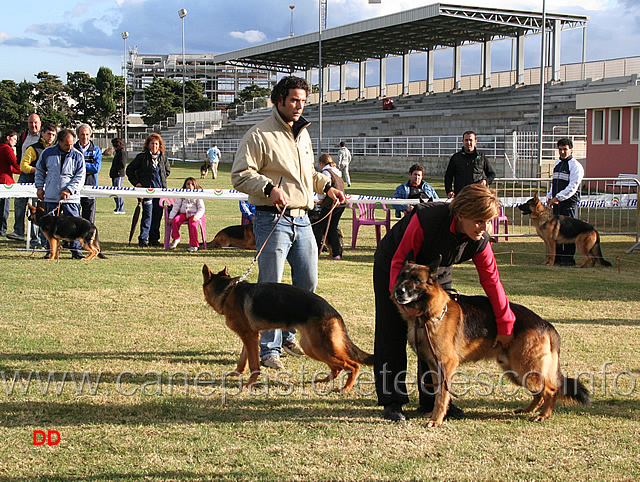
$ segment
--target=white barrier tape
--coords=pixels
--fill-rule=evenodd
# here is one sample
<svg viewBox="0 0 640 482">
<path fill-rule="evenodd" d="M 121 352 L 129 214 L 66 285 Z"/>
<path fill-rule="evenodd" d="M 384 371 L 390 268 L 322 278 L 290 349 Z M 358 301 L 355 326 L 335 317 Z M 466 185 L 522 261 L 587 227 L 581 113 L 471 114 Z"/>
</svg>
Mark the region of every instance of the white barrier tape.
<svg viewBox="0 0 640 482">
<path fill-rule="evenodd" d="M 96 198 L 114 197 L 133 198 L 182 198 L 212 200 L 247 200 L 249 196 L 234 189 L 208 189 L 192 190 L 177 188 L 144 188 L 103 186 L 89 187 L 85 186 L 80 191 L 80 196 Z M 0 198 L 36 198 L 37 192 L 34 184 L 16 184 L 9 185 L 0 184 Z M 354 203 L 370 204 L 383 203 L 387 205 L 398 205 L 417 204 L 420 200 L 414 199 L 395 199 L 383 197 L 356 195 L 358 194 L 346 194 L 347 202 Z"/>
</svg>

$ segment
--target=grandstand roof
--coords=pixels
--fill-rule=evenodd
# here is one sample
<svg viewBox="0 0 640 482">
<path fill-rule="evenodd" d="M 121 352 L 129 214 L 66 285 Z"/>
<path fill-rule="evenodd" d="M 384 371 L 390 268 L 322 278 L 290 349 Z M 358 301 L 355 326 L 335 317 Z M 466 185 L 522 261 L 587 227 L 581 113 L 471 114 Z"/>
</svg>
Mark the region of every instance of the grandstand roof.
<svg viewBox="0 0 640 482">
<path fill-rule="evenodd" d="M 542 13 L 538 12 L 471 7 L 436 3 L 426 6 L 333 28 L 322 31 L 322 66 L 340 64 L 409 53 L 413 51 L 422 51 L 538 33 L 542 26 Z M 216 63 L 226 63 L 257 68 L 266 68 L 286 72 L 308 70 L 318 67 L 318 32 L 292 37 L 249 48 L 216 55 Z M 585 26 L 588 16 L 546 13 L 547 28 L 551 29 L 554 22 L 558 21 L 561 29 L 579 28 Z"/>
</svg>

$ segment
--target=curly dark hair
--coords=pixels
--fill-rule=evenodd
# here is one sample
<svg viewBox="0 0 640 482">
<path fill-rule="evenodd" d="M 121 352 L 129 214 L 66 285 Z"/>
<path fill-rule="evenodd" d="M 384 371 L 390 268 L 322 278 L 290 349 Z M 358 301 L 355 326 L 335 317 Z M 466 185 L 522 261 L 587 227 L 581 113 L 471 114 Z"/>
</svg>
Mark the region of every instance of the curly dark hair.
<svg viewBox="0 0 640 482">
<path fill-rule="evenodd" d="M 271 100 L 274 105 L 278 105 L 280 99 L 286 99 L 289 89 L 301 89 L 305 90 L 308 96 L 310 90 L 308 82 L 305 79 L 293 76 L 288 76 L 282 78 L 274 87 L 271 93 Z"/>
</svg>

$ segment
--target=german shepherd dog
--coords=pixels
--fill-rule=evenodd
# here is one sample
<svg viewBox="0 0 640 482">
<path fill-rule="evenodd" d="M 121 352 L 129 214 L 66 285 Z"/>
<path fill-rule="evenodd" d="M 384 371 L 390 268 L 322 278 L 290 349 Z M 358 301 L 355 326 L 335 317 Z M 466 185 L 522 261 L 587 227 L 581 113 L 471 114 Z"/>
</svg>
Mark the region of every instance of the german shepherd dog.
<svg viewBox="0 0 640 482">
<path fill-rule="evenodd" d="M 361 364 L 373 366 L 373 355 L 364 352 L 353 343 L 349 337 L 342 317 L 326 300 L 313 293 L 295 286 L 277 283 L 249 283 L 229 276 L 227 268 L 214 275 L 205 263 L 202 271 L 204 280 L 203 287 L 205 300 L 219 314 L 225 316 L 227 326 L 240 337 L 244 345 L 235 371 L 228 374 L 232 376 L 239 376 L 244 372 L 248 363 L 251 372 L 248 383 L 243 385 L 250 388 L 255 384 L 260 373 L 259 348 L 259 333 L 264 330 L 296 328 L 300 334 L 300 344 L 306 355 L 327 364 L 331 371 L 330 375 L 316 382 L 327 382 L 336 378 L 342 370 L 349 372 L 344 386 L 340 391 L 348 392 L 353 386 Z"/>
<path fill-rule="evenodd" d="M 209 245 L 207 246 L 224 248 L 229 247 L 236 247 L 245 249 L 256 250 L 256 245 L 255 236 L 252 224 L 247 225 L 241 225 L 229 226 L 218 232 L 212 241 L 207 243 Z"/>
<path fill-rule="evenodd" d="M 407 262 L 400 272 L 391 297 L 408 325 L 408 340 L 417 355 L 428 364 L 439 380 L 434 407 L 427 426 L 441 426 L 450 400 L 450 390 L 453 376 L 461 363 L 489 359 L 494 359 L 513 383 L 523 386 L 533 394 L 533 400 L 526 408 L 518 409 L 514 413 L 531 413 L 540 409 L 540 413 L 532 417 L 531 421 L 541 421 L 550 417 L 557 398 L 568 399 L 583 404 L 589 403 L 589 392 L 582 383 L 575 379 L 564 377 L 560 370 L 559 354 L 560 348 L 560 336 L 552 325 L 525 307 L 511 302 L 511 307 L 516 317 L 513 333 L 514 337 L 508 349 L 504 349 L 500 344 L 493 346 L 497 333 L 497 326 L 489 300 L 484 296 L 459 296 L 456 302 L 435 280 L 439 259 L 429 267 Z M 408 307 L 419 311 L 419 316 L 412 316 L 403 307 Z"/>
<path fill-rule="evenodd" d="M 518 206 L 524 215 L 530 214 L 537 233 L 544 240 L 546 251 L 545 265 L 554 266 L 556 253 L 556 243 L 567 244 L 575 243 L 579 251 L 585 256 L 585 261 L 578 267 L 583 268 L 590 262 L 592 267 L 597 263 L 608 268 L 612 264 L 604 259 L 601 251 L 599 234 L 591 224 L 581 220 L 561 215 L 554 215 L 551 208 L 544 205 L 536 193 L 534 197 L 530 199 L 525 203 Z"/>
<path fill-rule="evenodd" d="M 58 241 L 79 241 L 84 249 L 90 253 L 84 260 L 92 260 L 97 256 L 101 258 L 107 258 L 102 254 L 98 236 L 98 231 L 95 225 L 81 217 L 69 216 L 58 216 L 53 213 L 46 213 L 40 202 L 35 207 L 28 203 L 29 214 L 28 219 L 40 228 L 49 242 L 52 255 L 48 260 L 59 259 L 59 252 L 61 247 Z"/>
<path fill-rule="evenodd" d="M 201 175 L 201 179 L 205 179 L 208 173 L 208 163 L 206 162 L 201 165 L 200 170 Z"/>
</svg>

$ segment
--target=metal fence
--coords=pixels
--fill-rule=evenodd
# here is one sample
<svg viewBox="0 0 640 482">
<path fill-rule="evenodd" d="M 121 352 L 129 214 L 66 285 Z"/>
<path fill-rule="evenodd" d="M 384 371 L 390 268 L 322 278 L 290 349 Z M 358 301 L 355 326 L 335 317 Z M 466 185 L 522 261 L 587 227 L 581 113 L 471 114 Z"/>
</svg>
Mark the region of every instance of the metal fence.
<svg viewBox="0 0 640 482">
<path fill-rule="evenodd" d="M 585 178 L 582 183 L 580 200 L 577 217 L 593 225 L 601 235 L 627 235 L 635 237 L 636 245 L 629 250 L 637 249 L 639 238 L 639 224 L 638 195 L 640 183 L 636 178 Z M 508 225 L 508 235 L 503 229 L 495 236 L 499 238 L 525 236 L 535 236 L 536 232 L 529 216 L 522 214 L 518 207 L 536 194 L 544 201 L 551 185 L 551 178 L 540 179 L 532 178 L 525 179 L 507 178 L 495 179 L 492 185 L 496 190 L 506 216 Z"/>
</svg>

